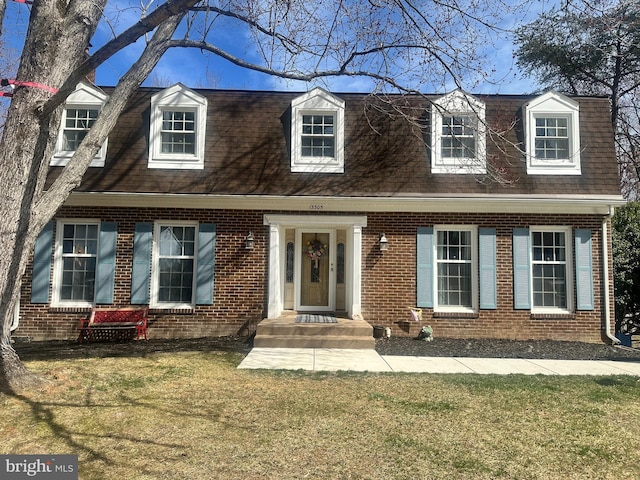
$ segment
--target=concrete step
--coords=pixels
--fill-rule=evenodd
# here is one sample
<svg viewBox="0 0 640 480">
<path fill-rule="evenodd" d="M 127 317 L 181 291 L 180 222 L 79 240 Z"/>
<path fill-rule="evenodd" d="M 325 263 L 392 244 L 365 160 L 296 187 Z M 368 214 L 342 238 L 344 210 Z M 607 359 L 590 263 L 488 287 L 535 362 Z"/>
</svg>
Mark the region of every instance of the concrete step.
<svg viewBox="0 0 640 480">
<path fill-rule="evenodd" d="M 359 336 L 326 335 L 322 336 L 298 335 L 270 335 L 268 336 L 256 336 L 254 340 L 254 347 L 275 348 L 330 348 L 353 349 L 375 349 L 375 341 L 373 337 Z"/>
<path fill-rule="evenodd" d="M 297 335 L 313 335 L 311 336 L 329 335 L 373 336 L 373 328 L 368 324 L 360 322 L 353 322 L 349 320 L 344 320 L 339 323 L 302 323 L 298 324 L 290 322 L 262 322 L 257 325 L 257 335 L 288 335 L 292 336 Z"/>
<path fill-rule="evenodd" d="M 372 349 L 376 346 L 373 336 L 373 327 L 361 318 L 337 318 L 337 323 L 295 323 L 295 315 L 288 315 L 279 318 L 271 319 L 265 319 L 258 324 L 254 341 L 254 346 L 258 347 L 281 348 L 337 348 Z"/>
</svg>

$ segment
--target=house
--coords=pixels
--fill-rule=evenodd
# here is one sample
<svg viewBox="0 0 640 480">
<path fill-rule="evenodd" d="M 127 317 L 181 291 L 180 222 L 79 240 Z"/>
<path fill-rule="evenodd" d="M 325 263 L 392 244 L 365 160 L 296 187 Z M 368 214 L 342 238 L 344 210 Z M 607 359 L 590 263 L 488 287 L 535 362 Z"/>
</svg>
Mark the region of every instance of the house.
<svg viewBox="0 0 640 480">
<path fill-rule="evenodd" d="M 393 336 L 415 336 L 423 325 L 431 325 L 437 337 L 577 340 L 589 342 L 609 341 L 612 334 L 613 296 L 610 219 L 615 207 L 622 204 L 607 98 L 569 97 L 552 91 L 539 95 L 471 95 L 458 90 L 448 94 L 405 98 L 333 93 L 317 88 L 305 93 L 249 91 L 193 90 L 179 83 L 165 89 L 142 88 L 133 97 L 76 190 L 40 236 L 22 284 L 19 327 L 13 334 L 37 340 L 77 338 L 77 323 L 94 306 L 150 305 L 150 338 L 195 337 L 253 333 L 260 322 L 296 312 L 330 312 L 390 328 Z M 112 90 L 82 82 L 68 99 L 48 182 L 54 182 Z M 410 307 L 422 312 L 414 321 Z M 417 120 L 405 120 L 407 111 Z"/>
</svg>

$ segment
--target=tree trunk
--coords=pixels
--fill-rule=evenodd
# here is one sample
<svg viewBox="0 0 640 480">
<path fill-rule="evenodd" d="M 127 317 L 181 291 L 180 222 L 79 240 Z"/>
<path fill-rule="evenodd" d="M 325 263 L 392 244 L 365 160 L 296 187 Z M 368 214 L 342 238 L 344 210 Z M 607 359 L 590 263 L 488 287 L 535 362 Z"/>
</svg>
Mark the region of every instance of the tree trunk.
<svg viewBox="0 0 640 480">
<path fill-rule="evenodd" d="M 38 380 L 23 365 L 10 343 L 10 327 L 13 317 L 13 310 L 19 291 L 20 281 L 36 239 L 43 226 L 52 218 L 74 188 L 79 184 L 91 161 L 113 127 L 131 95 L 135 92 L 163 55 L 171 38 L 186 12 L 186 7 L 181 13 L 162 21 L 139 59 L 122 78 L 92 127 L 62 173 L 46 192 L 43 188 L 59 125 L 61 107 L 41 117 L 37 113 L 50 110 L 40 108 L 46 99 L 46 93 L 30 90 L 16 92 L 0 146 L 0 192 L 7 192 L 0 203 L 0 261 L 0 317 L 2 324 L 0 370 L 0 390 L 12 390 L 13 386 L 27 387 Z M 69 45 L 69 21 L 64 17 L 58 17 L 59 37 L 66 37 L 65 42 L 55 42 L 53 38 L 45 45 L 46 57 L 52 61 L 46 69 L 33 58 L 27 61 L 29 68 L 18 73 L 44 84 L 56 88 L 62 85 L 84 57 L 84 51 L 99 19 L 99 14 L 92 18 L 91 28 L 87 28 L 73 46 Z M 22 60 L 31 53 L 34 57 L 42 54 L 37 50 L 43 40 L 37 33 L 46 27 L 55 32 L 56 18 L 52 19 L 45 13 L 40 24 L 35 17 L 44 13 L 34 8 Z M 88 13 L 77 16 L 82 26 L 86 26 Z M 94 9 L 97 2 L 75 2 Z M 188 5 L 198 0 L 182 0 Z"/>
<path fill-rule="evenodd" d="M 29 87 L 17 87 L 14 92 L 0 143 L 0 296 L 1 345 L 0 368 L 0 390 L 9 390 L 16 385 L 25 386 L 35 379 L 21 363 L 10 342 L 10 328 L 19 291 L 21 278 L 38 234 L 48 219 L 33 208 L 41 193 L 56 138 L 61 108 L 55 109 L 52 114 L 40 118 L 39 110 L 52 94 L 45 90 Z M 74 2 L 74 7 L 65 9 L 55 0 L 35 1 L 32 8 L 28 31 L 17 77 L 17 81 L 34 82 L 54 88 L 59 88 L 84 57 L 84 51 L 97 25 L 106 0 L 87 2 Z"/>
<path fill-rule="evenodd" d="M 43 383 L 43 379 L 36 375 L 28 371 L 9 342 L 7 337 L 4 337 L 0 343 L 0 392 L 5 393 L 14 394 L 23 389 L 32 388 Z"/>
</svg>

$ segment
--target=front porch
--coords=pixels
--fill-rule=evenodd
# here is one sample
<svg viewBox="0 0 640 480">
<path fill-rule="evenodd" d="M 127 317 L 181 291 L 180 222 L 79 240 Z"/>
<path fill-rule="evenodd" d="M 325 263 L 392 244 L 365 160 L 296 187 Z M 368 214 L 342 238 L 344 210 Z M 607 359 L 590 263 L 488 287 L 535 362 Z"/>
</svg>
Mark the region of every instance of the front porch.
<svg viewBox="0 0 640 480">
<path fill-rule="evenodd" d="M 299 312 L 292 311 L 283 313 L 279 318 L 264 319 L 258 324 L 254 341 L 254 347 L 287 348 L 329 348 L 352 349 L 374 349 L 375 343 L 373 336 L 373 327 L 358 315 L 351 318 L 344 312 L 338 312 L 334 314 L 323 313 L 319 316 L 326 316 L 335 317 L 335 323 L 326 323 L 321 321 L 305 323 L 295 322 Z"/>
</svg>

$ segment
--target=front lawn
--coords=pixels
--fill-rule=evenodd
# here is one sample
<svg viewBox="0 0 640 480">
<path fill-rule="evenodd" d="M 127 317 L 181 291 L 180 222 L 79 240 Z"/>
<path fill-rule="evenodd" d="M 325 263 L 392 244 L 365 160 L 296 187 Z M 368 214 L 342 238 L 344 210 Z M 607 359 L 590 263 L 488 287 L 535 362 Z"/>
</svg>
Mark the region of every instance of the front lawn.
<svg viewBox="0 0 640 480">
<path fill-rule="evenodd" d="M 79 454 L 80 479 L 129 480 L 158 479 L 460 479 L 611 479 L 640 478 L 640 463 L 637 453 L 640 442 L 640 379 L 633 377 L 557 377 L 397 374 L 310 373 L 236 370 L 241 354 L 216 352 L 180 352 L 124 357 L 27 361 L 29 368 L 55 380 L 47 388 L 13 397 L 0 395 L 0 454 Z"/>
</svg>

